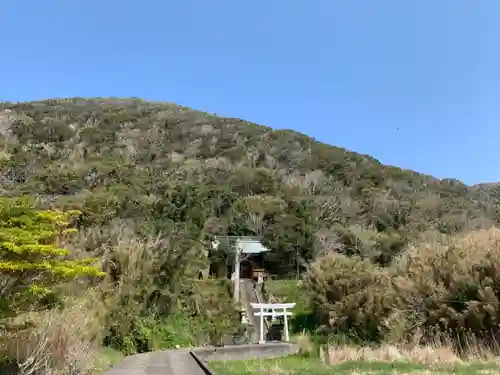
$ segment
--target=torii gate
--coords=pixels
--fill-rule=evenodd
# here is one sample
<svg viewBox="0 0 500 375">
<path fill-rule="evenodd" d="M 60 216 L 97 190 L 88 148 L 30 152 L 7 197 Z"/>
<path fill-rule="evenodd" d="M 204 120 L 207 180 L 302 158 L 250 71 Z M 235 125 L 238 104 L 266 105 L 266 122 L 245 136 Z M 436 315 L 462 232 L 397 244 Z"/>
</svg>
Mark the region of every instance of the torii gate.
<svg viewBox="0 0 500 375">
<path fill-rule="evenodd" d="M 283 316 L 284 320 L 285 342 L 289 341 L 288 317 L 293 315 L 291 311 L 286 311 L 293 308 L 297 303 L 249 303 L 253 309 L 259 309 L 259 311 L 254 312 L 254 316 L 260 316 L 260 337 L 259 344 L 265 344 L 264 335 L 264 316 L 269 316 L 276 317 Z M 276 311 L 276 309 L 280 309 L 283 311 Z"/>
</svg>

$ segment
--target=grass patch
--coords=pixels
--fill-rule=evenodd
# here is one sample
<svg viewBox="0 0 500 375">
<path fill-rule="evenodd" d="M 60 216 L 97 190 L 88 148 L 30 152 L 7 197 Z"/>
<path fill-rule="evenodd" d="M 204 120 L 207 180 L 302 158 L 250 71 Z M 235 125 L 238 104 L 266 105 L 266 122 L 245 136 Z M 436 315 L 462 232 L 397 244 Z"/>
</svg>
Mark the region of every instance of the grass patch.
<svg viewBox="0 0 500 375">
<path fill-rule="evenodd" d="M 312 360 L 308 358 L 297 356 L 291 356 L 275 359 L 269 359 L 242 361 L 218 361 L 210 362 L 210 367 L 219 375 L 250 375 L 291 374 L 328 374 L 330 369 L 329 367 L 322 363 L 317 359 Z"/>
<path fill-rule="evenodd" d="M 404 361 L 385 361 L 349 360 L 340 364 L 327 365 L 318 357 L 290 356 L 281 358 L 240 361 L 218 361 L 210 362 L 210 367 L 219 375 L 328 375 L 332 374 L 339 375 L 358 375 L 362 374 L 371 375 L 393 375 L 397 374 L 414 375 L 424 374 L 429 375 L 445 374 L 450 375 L 467 375 L 478 374 L 487 375 L 500 374 L 500 369 L 496 363 L 471 362 L 457 363 L 450 365 L 433 365 L 415 363 Z"/>
<path fill-rule="evenodd" d="M 294 313 L 299 314 L 310 314 L 312 311 L 312 305 L 309 294 L 306 289 L 302 281 L 292 280 L 270 280 L 265 282 L 265 293 L 268 298 L 277 300 L 277 302 L 295 302 Z"/>
<path fill-rule="evenodd" d="M 290 330 L 292 334 L 306 331 L 313 332 L 317 327 L 313 314 L 312 304 L 309 293 L 307 291 L 302 281 L 292 280 L 270 280 L 265 282 L 264 287 L 264 292 L 268 300 L 273 303 L 280 303 L 295 302 L 296 304 L 293 310 L 293 316 L 290 322 Z"/>
</svg>

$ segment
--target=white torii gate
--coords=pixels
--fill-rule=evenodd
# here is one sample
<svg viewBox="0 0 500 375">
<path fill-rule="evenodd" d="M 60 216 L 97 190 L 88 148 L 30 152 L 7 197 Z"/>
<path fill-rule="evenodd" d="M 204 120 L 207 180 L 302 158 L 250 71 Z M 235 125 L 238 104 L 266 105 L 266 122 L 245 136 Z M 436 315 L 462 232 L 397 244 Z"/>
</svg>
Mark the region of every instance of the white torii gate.
<svg viewBox="0 0 500 375">
<path fill-rule="evenodd" d="M 264 335 L 264 316 L 270 316 L 275 317 L 284 316 L 284 324 L 285 342 L 289 341 L 288 317 L 293 315 L 291 311 L 286 311 L 293 308 L 297 303 L 249 303 L 253 309 L 259 309 L 259 311 L 254 312 L 254 316 L 260 316 L 260 337 L 259 344 L 265 344 Z M 276 309 L 280 309 L 283 311 L 276 311 Z"/>
</svg>

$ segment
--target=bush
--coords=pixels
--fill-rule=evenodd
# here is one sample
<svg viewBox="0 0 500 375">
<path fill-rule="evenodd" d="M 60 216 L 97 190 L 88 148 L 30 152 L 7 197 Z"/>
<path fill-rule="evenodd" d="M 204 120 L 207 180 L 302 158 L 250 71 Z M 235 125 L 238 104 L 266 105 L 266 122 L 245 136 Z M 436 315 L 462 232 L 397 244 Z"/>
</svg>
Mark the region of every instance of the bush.
<svg viewBox="0 0 500 375">
<path fill-rule="evenodd" d="M 398 303 L 398 298 L 391 285 L 389 272 L 374 265 L 368 260 L 355 257 L 349 257 L 334 252 L 330 252 L 319 258 L 312 266 L 307 277 L 307 281 L 316 315 L 322 324 L 331 332 L 349 332 L 364 340 L 379 340 L 383 338 L 385 330 L 384 322 L 391 314 Z"/>
<path fill-rule="evenodd" d="M 312 266 L 307 276 L 307 286 L 310 292 L 316 315 L 331 332 L 352 333 L 364 340 L 402 341 L 415 337 L 420 331 L 424 342 L 435 339 L 436 335 L 445 333 L 454 338 L 455 344 L 461 347 L 472 337 L 483 344 L 495 346 L 499 336 L 500 308 L 500 229 L 490 229 L 457 236 L 426 234 L 426 241 L 412 245 L 405 253 L 399 256 L 387 267 L 381 268 L 367 260 L 331 252 L 319 258 Z"/>
<path fill-rule="evenodd" d="M 438 326 L 443 330 L 462 331 L 471 331 L 482 335 L 488 332 L 496 334 L 500 320 L 500 229 L 493 229 L 474 232 L 456 237 L 441 237 L 435 242 L 421 243 L 412 247 L 393 264 L 395 274 L 405 275 L 408 281 L 404 287 L 412 297 L 407 302 L 409 308 L 420 313 L 425 329 Z"/>
</svg>

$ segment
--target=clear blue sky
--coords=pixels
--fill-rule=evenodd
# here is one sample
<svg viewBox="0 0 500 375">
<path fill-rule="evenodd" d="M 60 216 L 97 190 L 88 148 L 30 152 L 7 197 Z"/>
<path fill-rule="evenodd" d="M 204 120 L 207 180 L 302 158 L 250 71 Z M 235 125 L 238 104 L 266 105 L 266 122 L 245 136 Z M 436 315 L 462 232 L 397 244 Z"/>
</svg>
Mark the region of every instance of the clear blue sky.
<svg viewBox="0 0 500 375">
<path fill-rule="evenodd" d="M 294 0 L 151 0 L 139 2 L 110 0 L 3 0 L 0 4 L 0 36 L 2 53 L 0 59 L 0 99 L 17 101 L 74 96 L 129 96 L 168 101 L 227 116 L 238 117 L 277 128 L 289 128 L 311 135 L 322 141 L 374 156 L 382 162 L 442 177 L 455 177 L 469 184 L 500 180 L 500 0 L 494 0 Z"/>
</svg>

